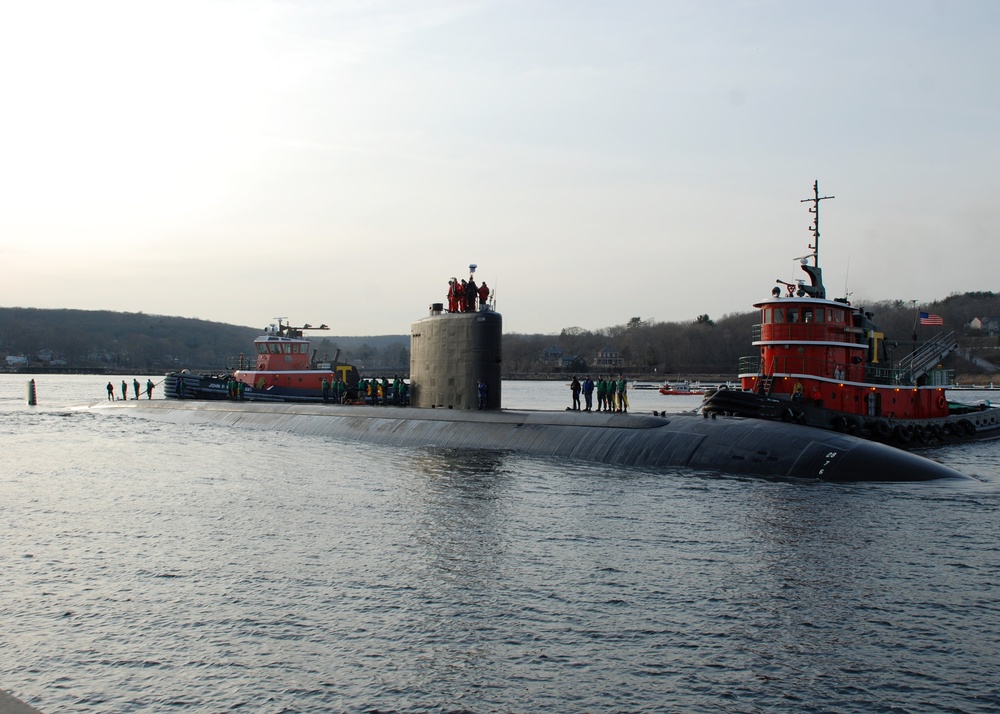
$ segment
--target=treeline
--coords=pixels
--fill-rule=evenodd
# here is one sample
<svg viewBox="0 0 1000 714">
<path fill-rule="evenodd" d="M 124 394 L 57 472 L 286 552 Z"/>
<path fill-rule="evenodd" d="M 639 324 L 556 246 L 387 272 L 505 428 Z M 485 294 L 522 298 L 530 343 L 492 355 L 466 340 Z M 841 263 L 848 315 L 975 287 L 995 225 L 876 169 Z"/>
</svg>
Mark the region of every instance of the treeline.
<svg viewBox="0 0 1000 714">
<path fill-rule="evenodd" d="M 185 368 L 202 371 L 220 371 L 241 354 L 250 356 L 254 339 L 262 333 L 262 328 L 246 327 L 197 319 L 133 313 L 63 309 L 0 308 L 0 367 L 6 366 L 6 357 L 25 358 L 28 368 L 74 369 L 132 373 L 156 373 Z M 342 358 L 378 369 L 409 369 L 409 338 L 402 335 L 360 337 L 316 337 L 317 333 L 310 333 L 319 356 L 333 358 L 339 348 Z"/>
<path fill-rule="evenodd" d="M 23 356 L 29 366 L 153 373 L 175 369 L 224 370 L 232 357 L 249 353 L 261 329 L 188 318 L 129 313 L 62 309 L 0 308 L 0 357 Z M 661 322 L 634 317 L 619 325 L 593 330 L 570 326 L 555 334 L 505 334 L 503 349 L 503 375 L 509 377 L 619 371 L 638 377 L 709 376 L 734 377 L 740 357 L 752 354 L 751 337 L 759 312 L 732 313 L 715 320 L 704 313 L 684 322 Z M 955 364 L 945 365 L 964 375 L 993 371 L 990 365 L 1000 363 L 1000 296 L 992 292 L 971 292 L 953 295 L 918 309 L 942 316 L 945 327 L 920 326 L 916 307 L 905 301 L 857 302 L 873 314 L 896 360 L 911 351 L 914 336 L 921 341 L 942 331 L 956 331 L 963 353 L 950 358 Z M 409 335 L 357 336 L 329 336 L 309 332 L 319 359 L 342 358 L 366 373 L 407 373 L 409 365 Z M 614 370 L 600 365 L 601 358 L 616 360 Z M 969 325 L 976 317 L 984 324 L 977 330 Z"/>
<path fill-rule="evenodd" d="M 759 311 L 728 314 L 715 321 L 704 313 L 686 322 L 660 322 L 634 317 L 624 324 L 591 331 L 578 327 L 565 328 L 557 335 L 504 335 L 504 376 L 525 376 L 549 373 L 594 372 L 616 372 L 599 364 L 603 352 L 616 355 L 622 362 L 622 371 L 634 376 L 670 378 L 674 376 L 731 378 L 736 374 L 740 357 L 755 354 L 751 344 L 753 326 L 760 321 Z M 1000 371 L 992 365 L 1000 365 L 1000 296 L 992 292 L 971 292 L 952 296 L 918 308 L 906 301 L 896 300 L 853 303 L 873 314 L 874 320 L 884 334 L 892 359 L 899 359 L 913 350 L 914 340 L 923 341 L 939 333 L 954 331 L 961 347 L 960 353 L 951 356 L 946 366 L 961 374 L 980 374 Z M 941 316 L 945 326 L 922 326 L 919 320 L 920 310 Z M 976 317 L 984 324 L 978 330 L 970 325 Z M 560 356 L 546 358 L 546 351 Z"/>
</svg>

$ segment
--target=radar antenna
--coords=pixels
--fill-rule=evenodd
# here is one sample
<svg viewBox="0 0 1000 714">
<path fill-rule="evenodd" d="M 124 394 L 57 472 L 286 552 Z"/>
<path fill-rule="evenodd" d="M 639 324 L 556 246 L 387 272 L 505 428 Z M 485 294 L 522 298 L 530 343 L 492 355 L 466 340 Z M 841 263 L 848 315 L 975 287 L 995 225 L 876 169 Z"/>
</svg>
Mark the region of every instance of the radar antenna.
<svg viewBox="0 0 1000 714">
<path fill-rule="evenodd" d="M 808 246 L 813 252 L 810 257 L 814 259 L 814 266 L 818 266 L 819 245 L 820 231 L 819 232 L 820 218 L 820 201 L 835 198 L 835 196 L 826 196 L 820 197 L 818 189 L 818 179 L 814 184 L 814 197 L 800 200 L 800 202 L 813 202 L 813 207 L 809 208 L 809 212 L 814 214 L 814 224 L 808 228 L 813 232 L 814 243 Z"/>
</svg>

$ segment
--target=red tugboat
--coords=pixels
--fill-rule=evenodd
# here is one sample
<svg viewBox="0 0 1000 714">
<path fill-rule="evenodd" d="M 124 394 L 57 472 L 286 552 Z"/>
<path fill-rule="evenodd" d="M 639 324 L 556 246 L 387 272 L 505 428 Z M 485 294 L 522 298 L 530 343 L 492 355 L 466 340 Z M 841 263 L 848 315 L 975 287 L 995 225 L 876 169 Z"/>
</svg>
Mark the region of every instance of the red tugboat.
<svg viewBox="0 0 1000 714">
<path fill-rule="evenodd" d="M 959 347 L 952 331 L 920 345 L 894 365 L 886 356 L 883 333 L 878 330 L 871 313 L 853 305 L 845 298 L 827 299 L 819 261 L 819 203 L 833 196 L 819 196 L 818 182 L 814 183 L 814 197 L 802 201 L 812 203 L 814 242 L 808 247 L 812 252 L 798 260 L 809 279 L 791 283 L 779 280 L 770 298 L 753 305 L 761 311 L 761 324 L 754 326 L 753 343 L 760 353 L 740 360 L 739 373 L 741 390 L 721 389 L 708 395 L 701 406 L 706 417 L 723 414 L 794 422 L 824 429 L 831 429 L 908 448 L 973 439 L 1000 437 L 1000 408 L 984 404 L 973 406 L 949 401 L 945 394 L 944 371 L 936 369 L 939 361 Z"/>
<path fill-rule="evenodd" d="M 334 384 L 339 381 L 345 384 L 347 399 L 356 399 L 360 376 L 355 366 L 339 361 L 339 351 L 332 362 L 318 362 L 309 339 L 303 336 L 303 330 L 328 330 L 327 325 L 294 327 L 277 318 L 277 324 L 268 326 L 254 342 L 254 355 L 239 357 L 230 361 L 230 368 L 236 370 L 223 375 L 198 375 L 186 372 L 168 374 L 165 380 L 165 397 L 171 398 L 216 399 L 243 399 L 257 401 L 324 401 L 323 385 L 324 379 L 331 386 L 330 393 L 334 393 Z"/>
</svg>

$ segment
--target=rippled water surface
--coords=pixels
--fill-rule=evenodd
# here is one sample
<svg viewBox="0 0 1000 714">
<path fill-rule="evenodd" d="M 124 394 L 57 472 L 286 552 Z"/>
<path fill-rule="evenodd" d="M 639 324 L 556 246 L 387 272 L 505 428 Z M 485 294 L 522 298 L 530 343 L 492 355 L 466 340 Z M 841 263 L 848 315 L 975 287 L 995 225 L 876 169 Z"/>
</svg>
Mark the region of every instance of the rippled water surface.
<svg viewBox="0 0 1000 714">
<path fill-rule="evenodd" d="M 25 406 L 25 377 L 0 376 L 0 564 L 0 686 L 46 712 L 291 711 L 637 711 L 996 712 L 1000 705 L 1000 444 L 974 444 L 928 454 L 980 480 L 966 483 L 840 485 L 745 479 L 693 472 L 656 473 L 485 452 L 377 448 L 285 434 L 205 426 L 192 428 L 77 408 L 105 395 L 97 377 L 37 377 L 40 407 Z M 569 400 L 564 384 L 504 383 L 506 405 L 562 408 Z M 698 400 L 632 392 L 635 409 L 691 409 Z"/>
</svg>

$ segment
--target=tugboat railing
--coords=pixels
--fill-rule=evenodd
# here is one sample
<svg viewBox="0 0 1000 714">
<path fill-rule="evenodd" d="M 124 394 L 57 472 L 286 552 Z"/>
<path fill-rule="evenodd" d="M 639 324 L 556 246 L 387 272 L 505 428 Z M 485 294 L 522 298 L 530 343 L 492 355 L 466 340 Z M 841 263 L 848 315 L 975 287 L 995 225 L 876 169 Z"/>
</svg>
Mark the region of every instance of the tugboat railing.
<svg viewBox="0 0 1000 714">
<path fill-rule="evenodd" d="M 926 374 L 934 368 L 945 356 L 958 349 L 958 343 L 953 331 L 946 334 L 939 335 L 933 339 L 921 345 L 911 353 L 901 359 L 899 363 L 902 368 L 907 369 L 913 373 L 915 379 Z"/>
<path fill-rule="evenodd" d="M 772 358 L 769 371 L 765 374 L 761 367 L 761 357 L 756 355 L 740 357 L 739 362 L 739 373 L 744 375 L 749 374 L 756 374 L 766 378 L 772 378 L 776 375 L 792 374 L 799 375 L 812 375 L 828 379 L 891 386 L 914 386 L 918 382 L 910 369 L 895 367 L 885 367 L 878 365 L 844 365 L 831 361 L 801 356 L 776 356 Z"/>
<path fill-rule="evenodd" d="M 865 345 L 864 331 L 841 323 L 816 323 L 768 323 L 768 340 L 773 342 L 796 341 L 835 341 L 847 345 Z M 754 324 L 751 330 L 751 342 L 759 342 L 763 340 L 763 324 Z"/>
<path fill-rule="evenodd" d="M 247 370 L 255 366 L 256 361 L 253 357 L 241 353 L 239 356 L 233 356 L 227 357 L 226 364 L 226 371 Z"/>
</svg>

